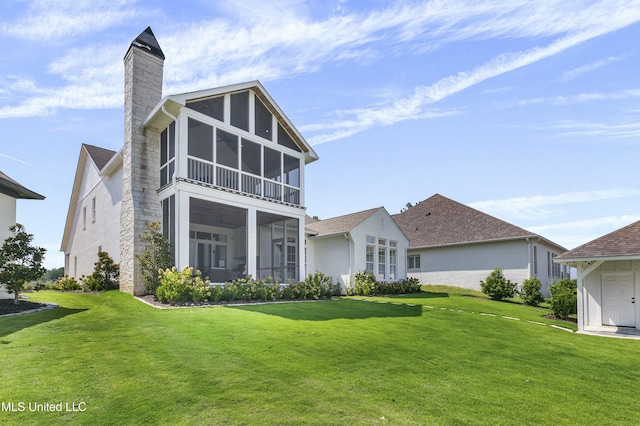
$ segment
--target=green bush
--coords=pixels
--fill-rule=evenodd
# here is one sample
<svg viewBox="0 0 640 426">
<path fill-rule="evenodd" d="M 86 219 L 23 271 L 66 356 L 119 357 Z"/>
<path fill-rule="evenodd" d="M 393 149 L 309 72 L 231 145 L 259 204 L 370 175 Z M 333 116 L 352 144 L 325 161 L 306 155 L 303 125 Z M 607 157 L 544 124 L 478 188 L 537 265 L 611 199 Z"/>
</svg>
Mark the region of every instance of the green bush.
<svg viewBox="0 0 640 426">
<path fill-rule="evenodd" d="M 549 300 L 551 311 L 555 317 L 565 319 L 571 315 L 577 313 L 577 281 L 568 278 L 564 278 L 549 286 L 549 290 L 550 296 Z"/>
<path fill-rule="evenodd" d="M 146 229 L 139 237 L 140 241 L 146 246 L 142 255 L 136 254 L 136 259 L 141 269 L 145 282 L 147 293 L 154 294 L 157 288 L 160 284 L 160 277 L 157 271 L 169 269 L 174 261 L 171 252 L 171 246 L 168 240 L 164 236 L 162 232 L 162 227 L 160 222 L 146 223 Z"/>
<path fill-rule="evenodd" d="M 538 305 L 545 300 L 540 290 L 542 285 L 540 281 L 536 276 L 532 276 L 524 281 L 520 290 L 520 297 L 524 304 L 531 306 L 540 306 Z"/>
<path fill-rule="evenodd" d="M 363 272 L 358 272 L 354 275 L 355 281 L 355 285 L 352 292 L 357 295 L 370 296 L 374 295 L 403 294 L 416 293 L 421 291 L 421 287 L 417 278 L 408 278 L 393 282 L 378 282 L 370 271 Z"/>
<path fill-rule="evenodd" d="M 377 294 L 407 294 L 420 292 L 421 290 L 418 278 L 407 278 L 402 280 L 393 282 L 378 282 L 376 286 Z"/>
<path fill-rule="evenodd" d="M 98 261 L 95 262 L 94 267 L 94 271 L 91 276 L 81 278 L 83 291 L 104 291 L 118 288 L 119 268 L 118 264 L 116 264 L 106 251 L 98 251 Z"/>
<path fill-rule="evenodd" d="M 52 287 L 56 290 L 63 291 L 67 291 L 80 290 L 81 288 L 80 283 L 73 277 L 69 277 L 68 275 L 58 279 Z"/>
<path fill-rule="evenodd" d="M 365 271 L 361 272 L 359 271 L 354 274 L 355 286 L 354 290 L 356 295 L 363 296 L 368 296 L 377 294 L 377 282 L 373 274 L 369 271 Z"/>
<path fill-rule="evenodd" d="M 196 271 L 194 276 L 192 267 L 186 267 L 179 271 L 174 266 L 173 268 L 164 270 L 160 275 L 160 284 L 156 290 L 156 297 L 163 303 L 175 304 L 187 302 L 193 302 L 197 303 L 208 302 L 213 294 L 208 280 L 203 280 L 200 271 Z"/>
<path fill-rule="evenodd" d="M 486 281 L 481 281 L 481 291 L 494 300 L 502 300 L 506 298 L 514 297 L 517 292 L 517 283 L 514 283 L 504 277 L 501 268 L 496 268 L 487 276 Z"/>
<path fill-rule="evenodd" d="M 321 295 L 325 297 L 339 296 L 341 291 L 340 282 L 334 283 L 332 277 L 324 275 L 325 274 L 321 272 L 317 271 L 314 273 L 308 275 L 304 281 L 315 288 L 321 288 Z"/>
</svg>

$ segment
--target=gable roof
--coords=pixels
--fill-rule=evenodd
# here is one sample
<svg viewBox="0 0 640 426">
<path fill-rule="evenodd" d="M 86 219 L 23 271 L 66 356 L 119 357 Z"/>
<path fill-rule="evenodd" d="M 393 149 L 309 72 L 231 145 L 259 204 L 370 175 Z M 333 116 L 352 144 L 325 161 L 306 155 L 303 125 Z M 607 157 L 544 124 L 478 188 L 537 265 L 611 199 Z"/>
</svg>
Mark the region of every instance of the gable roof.
<svg viewBox="0 0 640 426">
<path fill-rule="evenodd" d="M 159 104 L 155 106 L 144 121 L 143 125 L 146 127 L 152 127 L 160 131 L 164 129 L 170 122 L 175 120 L 174 116 L 178 115 L 181 108 L 186 105 L 187 101 L 191 101 L 203 99 L 241 91 L 252 90 L 270 112 L 275 116 L 277 120 L 293 139 L 302 151 L 305 156 L 305 163 L 307 164 L 316 160 L 319 158 L 317 154 L 276 103 L 263 86 L 258 80 L 252 81 L 197 91 L 171 95 L 164 97 Z"/>
<path fill-rule="evenodd" d="M 327 219 L 316 221 L 310 217 L 311 221 L 307 219 L 305 228 L 308 233 L 314 234 L 314 236 L 327 236 L 345 233 L 350 231 L 369 217 L 381 209 L 385 209 L 383 207 L 380 207 L 367 210 Z"/>
<path fill-rule="evenodd" d="M 30 190 L 17 182 L 4 173 L 0 171 L 0 193 L 7 195 L 16 199 L 28 199 L 43 200 L 45 197 L 41 195 Z"/>
<path fill-rule="evenodd" d="M 518 239 L 532 237 L 543 238 L 538 235 L 445 197 L 440 194 L 436 194 L 401 213 L 392 216 L 401 229 L 410 239 L 412 248 L 420 248 L 461 244 Z M 565 250 L 567 250 L 547 240 L 546 241 Z"/>
<path fill-rule="evenodd" d="M 640 220 L 631 224 L 584 244 L 572 250 L 566 252 L 554 258 L 565 262 L 573 260 L 602 258 L 626 256 L 631 256 L 640 257 Z"/>
<path fill-rule="evenodd" d="M 86 144 L 82 144 L 82 146 L 86 151 L 89 156 L 100 171 L 105 167 L 105 166 L 112 158 L 117 152 L 107 149 L 95 146 Z"/>
<path fill-rule="evenodd" d="M 108 175 L 122 166 L 122 151 L 117 152 L 107 149 L 82 143 L 81 147 L 72 188 L 67 216 L 61 244 L 61 251 L 65 251 L 69 242 L 73 225 L 73 220 L 75 216 L 75 212 L 80 195 L 85 168 L 87 163 L 87 158 L 92 161 L 102 176 Z"/>
</svg>

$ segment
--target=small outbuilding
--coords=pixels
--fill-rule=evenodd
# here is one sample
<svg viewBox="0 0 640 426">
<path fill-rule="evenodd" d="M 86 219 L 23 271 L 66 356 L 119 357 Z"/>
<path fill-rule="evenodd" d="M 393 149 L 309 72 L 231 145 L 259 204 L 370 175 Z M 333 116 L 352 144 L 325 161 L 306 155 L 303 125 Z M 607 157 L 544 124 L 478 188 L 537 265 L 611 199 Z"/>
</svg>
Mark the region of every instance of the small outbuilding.
<svg viewBox="0 0 640 426">
<path fill-rule="evenodd" d="M 555 262 L 577 268 L 577 305 L 579 331 L 606 331 L 616 332 L 628 329 L 640 329 L 640 307 L 636 300 L 637 295 L 640 291 L 640 221 L 638 221 L 557 256 Z"/>
</svg>

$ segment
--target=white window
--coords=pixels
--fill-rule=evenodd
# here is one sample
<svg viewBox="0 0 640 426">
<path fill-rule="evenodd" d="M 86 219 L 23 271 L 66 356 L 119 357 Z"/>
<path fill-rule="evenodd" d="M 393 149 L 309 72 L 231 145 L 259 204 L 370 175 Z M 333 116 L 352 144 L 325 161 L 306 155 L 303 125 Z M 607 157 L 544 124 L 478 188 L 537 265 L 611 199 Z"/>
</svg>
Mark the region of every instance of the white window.
<svg viewBox="0 0 640 426">
<path fill-rule="evenodd" d="M 95 223 L 96 219 L 96 200 L 95 196 L 92 200 L 92 223 Z"/>
<path fill-rule="evenodd" d="M 394 280 L 396 279 L 397 269 L 397 250 L 393 248 L 389 250 L 389 265 L 390 269 L 389 271 L 390 275 L 389 278 Z M 389 244 L 393 243 L 395 242 L 389 242 L 391 243 Z"/>
<path fill-rule="evenodd" d="M 410 255 L 412 256 L 408 256 L 408 269 L 420 269 L 420 255 Z"/>
<path fill-rule="evenodd" d="M 392 240 L 390 241 L 389 242 L 389 246 L 394 248 L 397 247 L 397 242 Z"/>
<path fill-rule="evenodd" d="M 375 237 L 371 236 L 367 236 L 366 239 L 366 243 L 369 244 L 375 244 Z"/>
<path fill-rule="evenodd" d="M 378 250 L 378 272 L 379 276 L 382 280 L 386 278 L 386 248 L 384 247 L 379 247 Z"/>
<path fill-rule="evenodd" d="M 537 259 L 537 247 L 535 246 L 533 246 L 533 274 L 536 275 L 538 274 Z"/>
<path fill-rule="evenodd" d="M 370 245 L 366 245 L 366 270 L 373 274 L 374 272 L 374 246 Z"/>
<path fill-rule="evenodd" d="M 83 209 L 82 214 L 82 218 L 83 230 L 87 229 L 86 228 L 86 218 L 87 220 L 86 213 L 86 206 L 84 206 Z"/>
<path fill-rule="evenodd" d="M 386 239 L 384 239 L 380 238 L 379 240 L 378 238 L 378 245 L 382 246 L 386 246 Z"/>
</svg>

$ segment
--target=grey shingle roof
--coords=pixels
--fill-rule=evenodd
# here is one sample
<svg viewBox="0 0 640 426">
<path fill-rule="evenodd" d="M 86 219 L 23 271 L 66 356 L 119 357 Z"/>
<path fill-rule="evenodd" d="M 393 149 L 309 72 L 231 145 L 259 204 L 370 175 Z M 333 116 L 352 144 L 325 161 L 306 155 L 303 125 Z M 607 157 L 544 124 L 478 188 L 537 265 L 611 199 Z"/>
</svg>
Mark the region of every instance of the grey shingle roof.
<svg viewBox="0 0 640 426">
<path fill-rule="evenodd" d="M 30 190 L 17 182 L 4 173 L 0 171 L 0 192 L 11 197 L 18 199 L 30 199 L 43 200 L 45 197 L 41 195 Z"/>
<path fill-rule="evenodd" d="M 383 207 L 380 207 L 341 216 L 323 220 L 316 221 L 308 216 L 306 222 L 306 230 L 311 233 L 320 236 L 332 235 L 347 232 L 354 228 L 377 211 Z"/>
<path fill-rule="evenodd" d="M 640 220 L 631 224 L 584 244 L 572 250 L 566 252 L 555 258 L 559 260 L 568 259 L 591 259 L 601 257 L 634 256 L 640 256 Z"/>
<path fill-rule="evenodd" d="M 99 170 L 102 170 L 109 161 L 117 152 L 110 150 L 87 144 L 83 144 L 83 148 L 84 147 L 94 163 L 95 163 Z"/>
<path fill-rule="evenodd" d="M 538 235 L 445 197 L 440 194 L 436 194 L 401 213 L 391 216 L 409 239 L 413 248 L 447 245 L 530 237 L 538 237 Z"/>
</svg>

